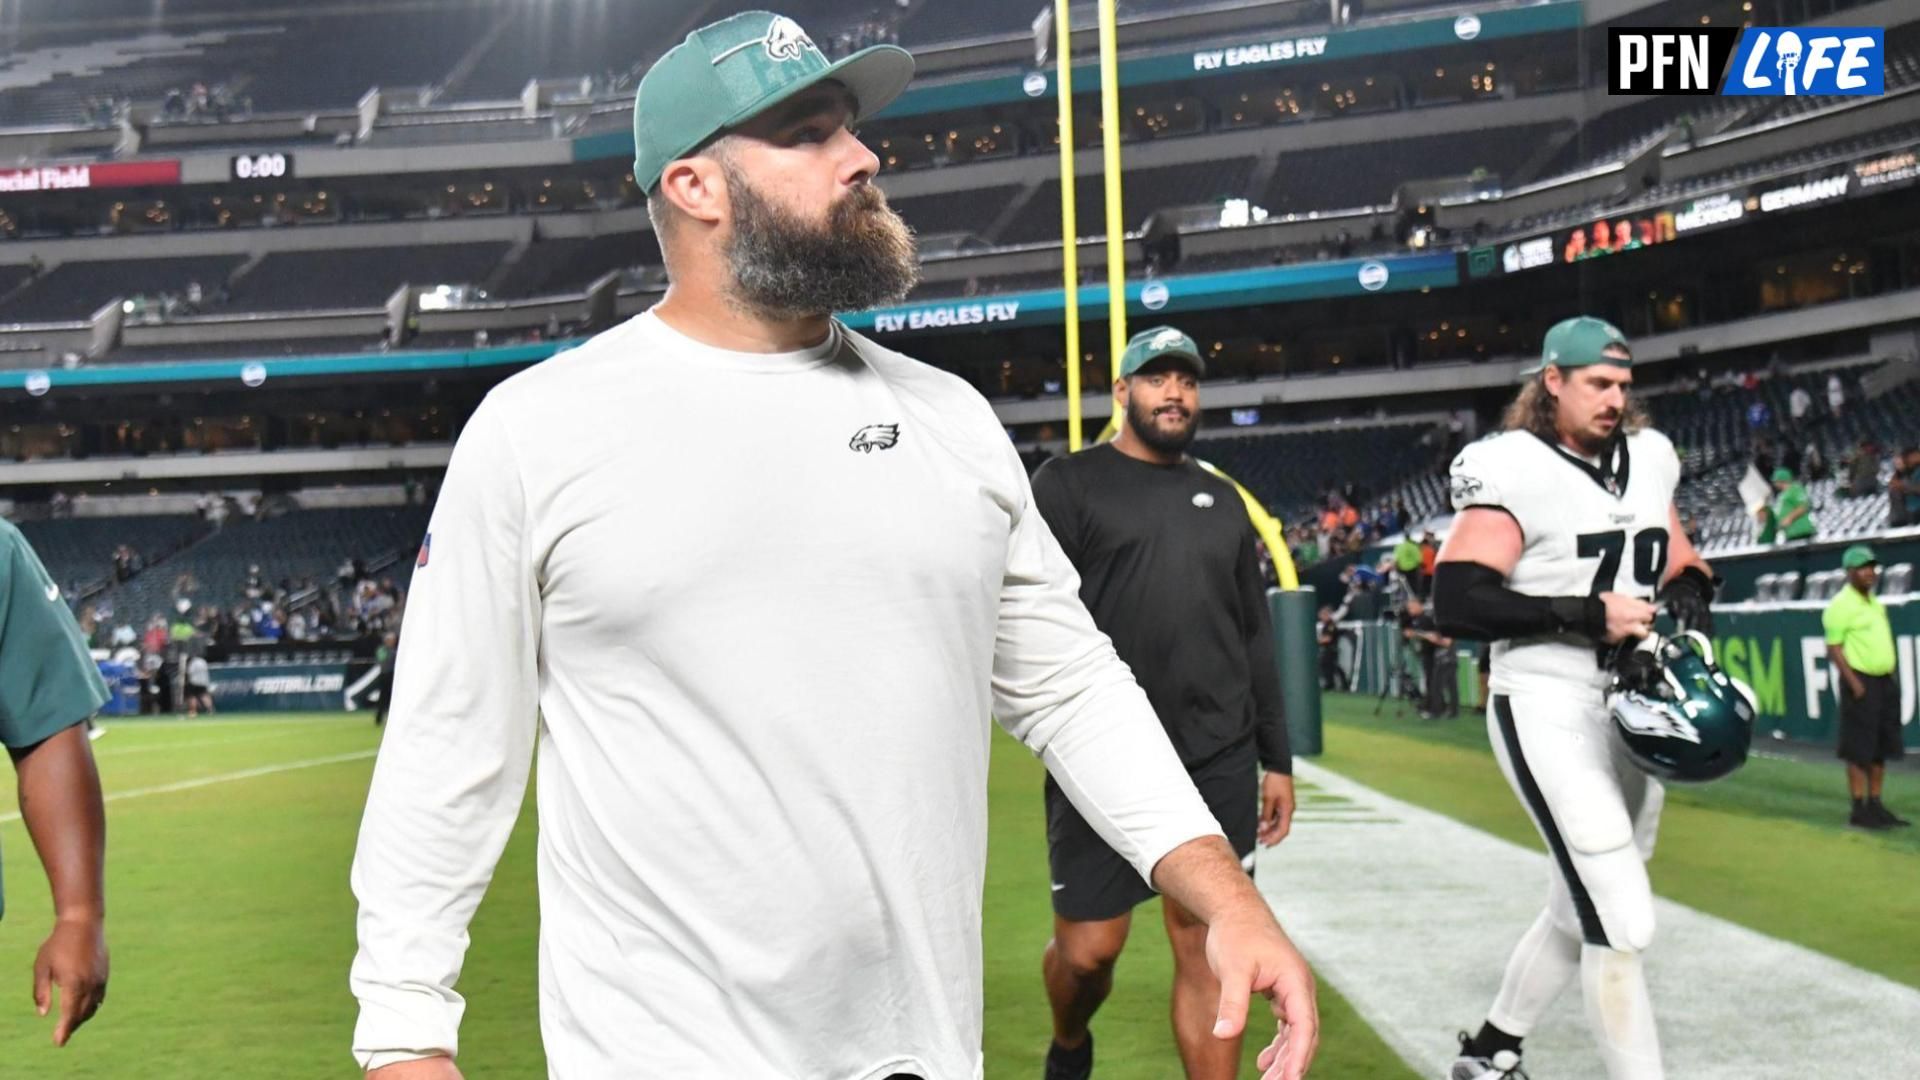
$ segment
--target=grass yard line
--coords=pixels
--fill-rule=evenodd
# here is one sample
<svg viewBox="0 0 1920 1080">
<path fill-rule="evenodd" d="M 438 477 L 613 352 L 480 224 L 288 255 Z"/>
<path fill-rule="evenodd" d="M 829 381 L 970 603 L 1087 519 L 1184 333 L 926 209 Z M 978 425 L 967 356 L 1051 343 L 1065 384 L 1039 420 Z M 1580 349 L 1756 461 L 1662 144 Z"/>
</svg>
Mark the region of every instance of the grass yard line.
<svg viewBox="0 0 1920 1080">
<path fill-rule="evenodd" d="M 377 748 L 348 753 L 265 766 L 172 783 L 132 789 L 106 794 L 103 801 L 110 802 L 153 795 L 171 793 L 309 768 L 372 758 L 378 753 Z M 0 815 L 0 824 L 20 820 L 20 814 L 16 812 Z"/>
<path fill-rule="evenodd" d="M 1412 803 L 1402 802 L 1311 762 L 1295 760 L 1296 775 L 1316 789 L 1343 794 L 1392 822 L 1369 823 L 1362 842 L 1346 825 L 1353 819 L 1319 821 L 1295 831 L 1283 846 L 1263 852 L 1258 879 L 1295 940 L 1381 1037 L 1423 1075 L 1439 1075 L 1455 1049 L 1454 1031 L 1476 1027 L 1494 997 L 1509 951 L 1546 899 L 1547 859 L 1542 854 Z M 1920 1025 L 1920 991 L 1800 946 L 1661 898 L 1656 900 L 1661 935 L 1646 958 L 1669 1074 L 1694 1080 L 1786 1080 L 1818 1074 L 1834 1061 L 1870 1060 L 1881 1075 L 1920 1075 L 1920 1048 L 1906 1035 Z M 1588 1034 L 1576 986 L 1565 991 L 1528 1041 L 1530 1061 L 1563 1080 L 1599 1080 L 1603 1073 Z"/>
<path fill-rule="evenodd" d="M 186 719 L 182 718 L 101 715 L 96 718 L 96 723 L 111 728 L 121 728 L 128 731 L 213 727 L 228 727 L 238 725 L 278 726 L 327 726 L 351 724 L 370 727 L 370 722 L 365 716 L 329 714 L 302 714 L 294 716 L 279 716 L 254 712 L 244 712 L 225 716 Z"/>
<path fill-rule="evenodd" d="M 182 741 L 169 741 L 143 745 L 120 745 L 95 743 L 93 755 L 97 758 L 212 746 L 225 746 L 286 737 L 303 733 L 300 729 L 284 728 L 279 730 L 254 734 Z"/>
</svg>

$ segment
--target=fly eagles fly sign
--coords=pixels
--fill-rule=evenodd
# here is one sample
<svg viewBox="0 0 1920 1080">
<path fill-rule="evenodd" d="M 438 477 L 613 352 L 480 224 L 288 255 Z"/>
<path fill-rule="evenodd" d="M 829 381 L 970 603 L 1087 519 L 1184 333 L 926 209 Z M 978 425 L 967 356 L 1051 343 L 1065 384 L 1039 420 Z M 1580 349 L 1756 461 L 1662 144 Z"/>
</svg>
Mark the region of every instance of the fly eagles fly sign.
<svg viewBox="0 0 1920 1080">
<path fill-rule="evenodd" d="M 1870 27 L 1711 27 L 1677 28 L 1615 27 L 1608 29 L 1608 93 L 1618 95 L 1719 95 L 1726 96 L 1881 95 L 1884 91 L 1884 30 Z"/>
</svg>

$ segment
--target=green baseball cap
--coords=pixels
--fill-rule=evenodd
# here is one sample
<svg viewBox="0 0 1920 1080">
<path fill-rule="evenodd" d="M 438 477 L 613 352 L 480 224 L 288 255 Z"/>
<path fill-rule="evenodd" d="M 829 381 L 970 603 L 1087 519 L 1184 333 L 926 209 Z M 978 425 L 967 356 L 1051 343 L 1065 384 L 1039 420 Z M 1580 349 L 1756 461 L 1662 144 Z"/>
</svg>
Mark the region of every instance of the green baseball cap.
<svg viewBox="0 0 1920 1080">
<path fill-rule="evenodd" d="M 1143 331 L 1133 336 L 1123 351 L 1120 372 L 1122 378 L 1131 377 L 1148 364 L 1162 357 L 1171 356 L 1187 360 L 1196 375 L 1204 377 L 1206 370 L 1205 363 L 1195 342 L 1185 333 L 1170 327 L 1160 327 Z"/>
<path fill-rule="evenodd" d="M 1792 483 L 1795 479 L 1795 475 L 1793 471 L 1785 467 L 1778 467 L 1771 473 L 1771 481 L 1775 483 Z"/>
<path fill-rule="evenodd" d="M 1878 565 L 1879 561 L 1876 555 L 1870 546 L 1862 544 L 1849 547 L 1843 554 L 1842 564 L 1844 569 L 1851 571 L 1866 565 Z"/>
<path fill-rule="evenodd" d="M 1624 334 L 1617 328 L 1601 319 L 1588 316 L 1578 316 L 1558 322 L 1545 334 L 1540 362 L 1523 373 L 1531 375 L 1539 373 L 1549 366 L 1566 368 L 1605 364 L 1631 366 L 1631 352 Z M 1616 348 L 1629 353 L 1625 359 L 1603 355 L 1608 348 Z"/>
<path fill-rule="evenodd" d="M 831 63 L 794 19 L 763 11 L 748 11 L 697 29 L 650 67 L 641 82 L 634 105 L 635 178 L 644 192 L 653 193 L 667 164 L 696 150 L 714 137 L 822 81 L 836 80 L 856 98 L 856 120 L 875 114 L 898 96 L 911 80 L 915 66 L 911 54 L 893 45 L 874 46 Z"/>
</svg>

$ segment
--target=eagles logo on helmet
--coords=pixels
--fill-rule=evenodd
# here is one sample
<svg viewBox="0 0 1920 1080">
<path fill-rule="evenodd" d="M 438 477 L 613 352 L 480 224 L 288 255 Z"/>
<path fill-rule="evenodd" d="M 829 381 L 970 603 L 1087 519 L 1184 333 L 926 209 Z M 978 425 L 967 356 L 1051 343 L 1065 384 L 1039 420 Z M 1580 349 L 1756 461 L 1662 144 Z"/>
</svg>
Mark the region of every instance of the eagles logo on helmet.
<svg viewBox="0 0 1920 1080">
<path fill-rule="evenodd" d="M 1643 770 L 1663 780 L 1702 782 L 1718 779 L 1738 769 L 1747 759 L 1757 708 L 1751 688 L 1725 674 L 1715 663 L 1712 645 L 1702 633 L 1691 631 L 1672 637 L 1655 637 L 1637 650 L 1609 694 L 1608 703 L 1614 729 L 1629 757 Z"/>
</svg>

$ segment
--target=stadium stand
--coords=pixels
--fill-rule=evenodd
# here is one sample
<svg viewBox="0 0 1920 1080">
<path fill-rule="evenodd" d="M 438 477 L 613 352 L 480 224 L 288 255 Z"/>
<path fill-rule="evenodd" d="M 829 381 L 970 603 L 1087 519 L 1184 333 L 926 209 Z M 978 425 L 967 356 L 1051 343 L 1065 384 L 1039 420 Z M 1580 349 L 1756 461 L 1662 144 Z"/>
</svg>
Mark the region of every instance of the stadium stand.
<svg viewBox="0 0 1920 1080">
<path fill-rule="evenodd" d="M 419 507 L 298 510 L 261 521 L 237 520 L 188 546 L 92 599 L 93 604 L 109 606 L 122 618 L 146 619 L 152 612 L 172 613 L 176 584 L 186 575 L 198 584 L 191 597 L 196 605 L 211 604 L 228 607 L 244 599 L 243 586 L 251 567 L 258 565 L 262 577 L 277 589 L 278 583 L 328 585 L 345 562 L 358 558 L 381 577 L 391 577 L 404 588 L 413 568 L 412 555 L 426 530 L 427 509 Z M 144 518 L 112 518 L 99 520 L 130 531 L 151 527 Z"/>
<path fill-rule="evenodd" d="M 1402 477 L 1432 465 L 1432 449 L 1421 445 L 1421 437 L 1433 429 L 1431 424 L 1415 423 L 1300 431 L 1264 435 L 1211 438 L 1198 445 L 1197 453 L 1236 478 L 1286 521 L 1305 520 L 1307 509 L 1316 505 L 1326 491 L 1348 485 L 1370 492 L 1386 492 Z"/>
<path fill-rule="evenodd" d="M 1325 147 L 1283 154 L 1277 171 L 1255 202 L 1275 214 L 1381 205 L 1391 202 L 1396 187 L 1407 181 L 1471 175 L 1478 171 L 1497 177 L 1513 174 L 1559 126 L 1545 123 L 1495 128 L 1464 135 L 1434 135 L 1376 143 Z"/>
<path fill-rule="evenodd" d="M 485 280 L 509 248 L 506 243 L 463 243 L 422 247 L 374 248 L 271 253 L 232 285 L 231 311 L 317 310 L 368 307 L 383 304 L 401 285 L 474 284 Z"/>
<path fill-rule="evenodd" d="M 661 260 L 658 242 L 651 231 L 592 237 L 544 239 L 527 247 L 496 282 L 491 292 L 496 296 L 514 298 L 577 292 L 608 272 L 644 265 L 658 266 Z"/>
<path fill-rule="evenodd" d="M 241 256 L 215 255 L 112 261 L 77 261 L 64 263 L 45 272 L 25 288 L 0 298 L 0 322 L 54 322 L 86 319 L 111 300 L 137 295 L 182 294 L 197 280 L 209 292 L 226 283 L 231 274 L 246 260 Z"/>
<path fill-rule="evenodd" d="M 981 234 L 1021 190 L 1020 185 L 997 185 L 942 194 L 890 199 L 890 204 L 917 233 L 924 235 L 959 233 Z"/>
<path fill-rule="evenodd" d="M 1129 230 L 1138 228 L 1154 211 L 1172 207 L 1217 203 L 1227 198 L 1245 197 L 1256 161 L 1252 156 L 1204 162 L 1204 168 L 1188 165 L 1152 167 L 1128 172 L 1123 192 L 1126 211 L 1122 224 Z M 1041 185 L 997 239 L 1010 243 L 1029 242 L 1058 236 L 1060 225 L 1060 183 L 1050 179 Z M 1105 234 L 1105 188 L 1099 177 L 1079 177 L 1075 184 L 1079 230 L 1085 237 Z"/>
<path fill-rule="evenodd" d="M 184 549 L 206 526 L 192 515 L 166 515 L 162 516 L 71 518 L 19 522 L 18 526 L 58 584 L 75 596 L 113 582 L 115 550 L 124 544 L 138 554 L 143 565 L 153 565 Z"/>
</svg>

